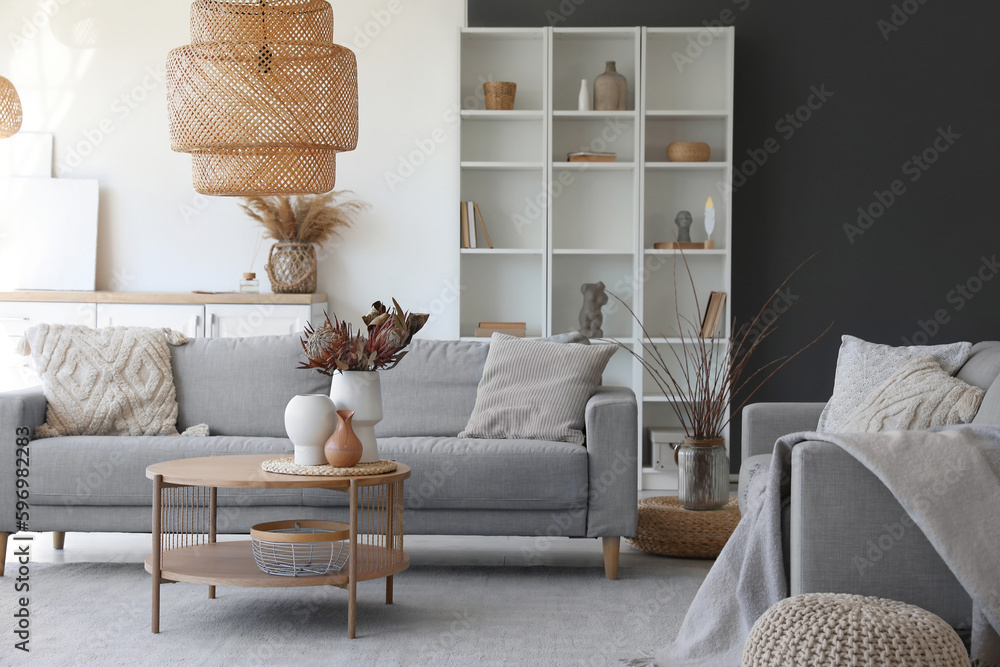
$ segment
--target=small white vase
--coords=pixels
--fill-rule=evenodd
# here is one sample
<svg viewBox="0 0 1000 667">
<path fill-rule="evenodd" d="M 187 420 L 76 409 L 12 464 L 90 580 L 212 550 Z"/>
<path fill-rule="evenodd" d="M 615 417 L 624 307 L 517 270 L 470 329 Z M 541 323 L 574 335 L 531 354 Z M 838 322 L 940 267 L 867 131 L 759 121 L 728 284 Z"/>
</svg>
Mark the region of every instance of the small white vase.
<svg viewBox="0 0 1000 667">
<path fill-rule="evenodd" d="M 582 79 L 581 82 L 578 101 L 578 111 L 587 111 L 592 110 L 592 100 L 589 88 L 589 83 L 587 79 Z"/>
<path fill-rule="evenodd" d="M 378 371 L 344 371 L 333 375 L 330 397 L 339 409 L 354 411 L 353 429 L 364 447 L 360 463 L 372 463 L 380 460 L 374 429 L 374 425 L 383 419 L 380 382 L 380 377 Z"/>
<path fill-rule="evenodd" d="M 290 400 L 285 409 L 284 420 L 286 432 L 294 447 L 294 462 L 298 465 L 323 465 L 327 463 L 324 451 L 324 447 L 337 425 L 336 405 L 328 396 L 321 394 L 310 394 L 308 395 L 297 395 Z"/>
</svg>

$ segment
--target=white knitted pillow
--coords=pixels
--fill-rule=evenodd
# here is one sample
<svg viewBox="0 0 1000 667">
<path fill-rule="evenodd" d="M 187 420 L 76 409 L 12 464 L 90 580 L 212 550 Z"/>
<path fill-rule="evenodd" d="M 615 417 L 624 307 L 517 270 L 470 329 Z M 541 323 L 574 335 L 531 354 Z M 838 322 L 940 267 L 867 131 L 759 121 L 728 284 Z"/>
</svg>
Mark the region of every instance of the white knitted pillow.
<svg viewBox="0 0 1000 667">
<path fill-rule="evenodd" d="M 165 328 L 119 327 L 95 329 L 77 325 L 57 325 L 41 324 L 28 329 L 19 346 L 21 353 L 32 355 L 48 403 L 46 423 L 35 429 L 35 437 L 82 435 L 177 435 L 176 423 L 178 410 L 171 366 L 170 352 L 167 343 L 184 344 L 188 339 L 178 332 Z M 200 425 L 187 430 L 188 435 L 207 435 L 207 427 Z"/>
<path fill-rule="evenodd" d="M 826 405 L 818 421 L 817 431 L 827 433 L 839 432 L 844 421 L 860 408 L 869 395 L 893 375 L 903 363 L 912 358 L 925 355 L 934 356 L 948 374 L 954 375 L 970 356 L 972 345 L 968 342 L 964 342 L 932 346 L 918 346 L 900 347 L 871 343 L 849 335 L 844 335 L 839 353 L 833 395 Z"/>
</svg>

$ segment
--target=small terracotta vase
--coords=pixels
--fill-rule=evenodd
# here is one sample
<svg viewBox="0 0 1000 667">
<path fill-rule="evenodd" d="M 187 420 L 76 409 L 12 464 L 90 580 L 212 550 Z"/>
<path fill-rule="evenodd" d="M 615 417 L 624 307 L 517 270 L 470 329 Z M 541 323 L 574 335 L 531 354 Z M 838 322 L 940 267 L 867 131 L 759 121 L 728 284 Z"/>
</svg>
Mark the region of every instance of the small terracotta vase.
<svg viewBox="0 0 1000 667">
<path fill-rule="evenodd" d="M 335 467 L 352 467 L 360 461 L 363 451 L 363 444 L 353 430 L 352 421 L 355 411 L 347 410 L 338 410 L 336 414 L 338 421 L 336 429 L 325 445 L 324 453 L 328 463 Z"/>
</svg>

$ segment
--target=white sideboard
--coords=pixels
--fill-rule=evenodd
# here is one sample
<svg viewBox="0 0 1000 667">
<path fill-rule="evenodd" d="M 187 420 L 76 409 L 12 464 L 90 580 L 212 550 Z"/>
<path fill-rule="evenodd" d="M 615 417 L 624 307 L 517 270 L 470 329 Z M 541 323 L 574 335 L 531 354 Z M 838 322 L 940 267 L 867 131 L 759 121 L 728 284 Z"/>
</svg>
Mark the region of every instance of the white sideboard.
<svg viewBox="0 0 1000 667">
<path fill-rule="evenodd" d="M 327 308 L 326 294 L 207 294 L 100 292 L 61 292 L 19 291 L 0 294 L 0 392 L 39 384 L 29 359 L 15 353 L 16 343 L 27 328 L 40 323 L 76 324 L 92 327 L 131 326 L 170 327 L 190 337 L 240 337 L 289 334 L 301 331 L 308 322 L 320 323 Z"/>
</svg>

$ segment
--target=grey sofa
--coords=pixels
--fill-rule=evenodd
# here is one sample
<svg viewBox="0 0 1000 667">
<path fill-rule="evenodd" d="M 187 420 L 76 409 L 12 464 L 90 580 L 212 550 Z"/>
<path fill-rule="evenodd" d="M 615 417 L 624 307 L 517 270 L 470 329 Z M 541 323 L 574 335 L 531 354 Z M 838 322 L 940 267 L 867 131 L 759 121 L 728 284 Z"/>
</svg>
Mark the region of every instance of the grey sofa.
<svg viewBox="0 0 1000 667">
<path fill-rule="evenodd" d="M 586 446 L 557 441 L 457 439 L 472 412 L 489 345 L 476 342 L 415 340 L 399 367 L 382 373 L 384 418 L 377 428 L 381 456 L 412 466 L 412 477 L 405 482 L 405 532 L 413 534 L 556 536 L 603 538 L 606 577 L 616 579 L 620 536 L 634 536 L 637 517 L 637 408 L 634 394 L 628 388 L 601 387 L 586 406 Z M 66 532 L 150 532 L 152 483 L 145 477 L 145 467 L 160 461 L 203 456 L 252 453 L 283 454 L 293 451 L 282 424 L 285 405 L 295 394 L 328 393 L 330 379 L 314 371 L 296 370 L 302 352 L 297 336 L 199 339 L 171 351 L 179 411 L 178 430 L 200 423 L 209 424 L 211 437 L 155 436 L 87 436 L 38 439 L 30 442 L 30 531 L 53 531 L 58 549 Z M 257 522 L 292 518 L 346 520 L 347 494 L 327 491 L 219 489 L 218 532 L 245 533 Z M 46 401 L 40 388 L 0 394 L 0 438 L 10 460 L 0 468 L 0 541 L 15 530 L 14 453 L 16 427 L 33 429 L 45 421 Z"/>
<path fill-rule="evenodd" d="M 961 632 L 971 629 L 972 601 L 925 536 L 881 481 L 857 460 L 833 444 L 811 441 L 799 444 L 792 450 L 790 500 L 783 513 L 783 542 L 790 594 L 821 592 L 850 593 L 882 597 L 917 605 L 938 615 Z M 743 414 L 742 462 L 739 494 L 741 505 L 750 470 L 758 464 L 769 465 L 775 440 L 788 433 L 814 430 L 825 403 L 764 403 L 747 406 Z M 979 342 L 957 376 L 969 383 L 988 391 L 973 423 L 1000 424 L 1000 342 Z"/>
</svg>

